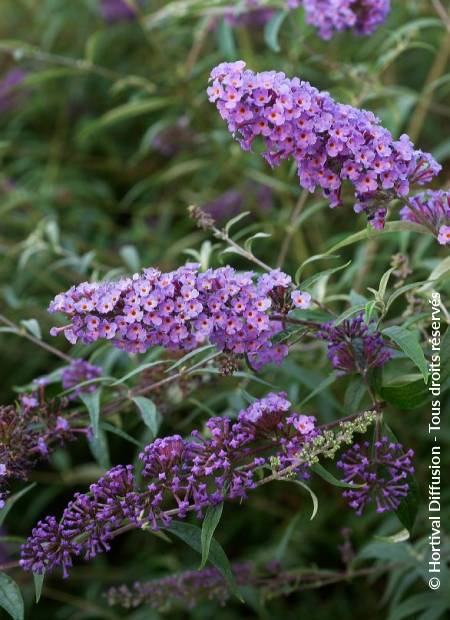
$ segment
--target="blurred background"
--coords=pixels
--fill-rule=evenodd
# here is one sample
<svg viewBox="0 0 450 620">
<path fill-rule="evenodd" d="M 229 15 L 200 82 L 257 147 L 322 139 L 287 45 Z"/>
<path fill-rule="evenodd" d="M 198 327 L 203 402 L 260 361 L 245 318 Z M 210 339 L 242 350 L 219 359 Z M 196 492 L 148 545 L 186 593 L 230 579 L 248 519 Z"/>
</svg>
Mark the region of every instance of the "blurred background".
<svg viewBox="0 0 450 620">
<path fill-rule="evenodd" d="M 295 169 L 287 162 L 272 171 L 258 155 L 241 151 L 205 94 L 211 69 L 221 61 L 243 59 L 255 71 L 274 69 L 304 78 L 342 102 L 373 110 L 396 137 L 407 131 L 418 148 L 431 152 L 443 167 L 435 188 L 448 188 L 450 153 L 449 57 L 450 35 L 431 0 L 395 0 L 387 23 L 368 39 L 346 32 L 324 43 L 305 22 L 303 10 L 283 11 L 284 1 L 270 2 L 263 10 L 245 14 L 243 4 L 200 0 L 174 2 L 105 0 L 1 0 L 0 7 L 0 313 L 47 341 L 52 319 L 45 310 L 55 294 L 80 281 L 132 273 L 148 265 L 171 271 L 199 253 L 203 264 L 252 268 L 238 257 L 221 254 L 215 242 L 186 216 L 189 204 L 201 205 L 221 225 L 243 210 L 251 213 L 238 226 L 237 240 L 261 231 L 271 235 L 254 243 L 254 250 L 263 261 L 275 266 L 300 193 Z M 280 557 L 284 566 L 335 569 L 344 565 L 340 548 L 350 536 L 352 552 L 380 564 L 391 562 L 398 568 L 317 589 L 281 592 L 268 601 L 247 606 L 232 602 L 222 608 L 211 600 L 192 610 L 170 609 L 169 618 L 281 618 L 399 620 L 406 617 L 434 618 L 424 608 L 402 615 L 401 605 L 407 598 L 424 592 L 417 555 L 423 550 L 424 516 L 420 517 L 413 543 L 386 554 L 383 544 L 366 548 L 373 535 L 393 534 L 399 527 L 394 517 L 381 519 L 372 513 L 359 520 L 346 509 L 338 488 L 330 491 L 319 479 L 316 484 L 321 510 L 310 524 L 308 500 L 299 490 L 277 486 L 259 491 L 244 506 L 227 506 L 217 536 L 232 561 L 254 560 L 262 565 L 275 558 L 294 514 L 300 514 Z M 170 545 L 149 534 L 135 533 L 118 540 L 111 554 L 76 568 L 70 581 L 49 580 L 44 599 L 28 611 L 28 618 L 157 618 L 159 614 L 144 607 L 132 612 L 107 607 L 102 593 L 109 585 L 156 577 L 196 566 L 195 554 L 180 543 Z M 344 248 L 340 257 L 352 261 L 350 268 L 320 282 L 317 294 L 339 303 L 375 287 L 398 253 L 405 257 L 415 281 L 426 280 L 447 253 L 430 237 L 399 233 Z M 244 405 L 246 389 L 256 397 L 268 387 L 240 378 L 217 379 L 212 375 L 161 393 L 159 406 L 164 417 L 163 434 L 188 431 L 211 411 L 229 413 Z M 34 475 L 38 485 L 24 502 L 7 534 L 26 536 L 38 516 L 59 510 L 73 493 L 96 477 L 99 470 L 86 446 L 80 445 L 59 452 Z M 313 344 L 302 348 L 280 368 L 261 375 L 298 402 L 312 395 L 304 409 L 326 421 L 345 414 L 350 381 L 344 378 L 313 393 L 330 371 L 323 351 Z M 350 198 L 346 206 L 331 211 L 319 194 L 310 197 L 294 230 L 283 268 L 292 275 L 303 261 L 366 226 L 365 218 L 352 213 Z M 17 397 L 17 388 L 61 365 L 56 356 L 7 331 L 0 332 L 2 368 L 1 403 L 10 403 Z M 426 407 L 407 412 L 391 411 L 390 425 L 420 455 L 427 415 Z M 121 352 L 76 345 L 75 353 L 119 374 L 130 363 Z M 113 463 L 133 461 L 136 447 L 110 435 L 110 458 Z M 426 298 L 406 299 L 396 312 L 409 316 L 426 310 Z M 18 578 L 32 602 L 32 584 L 24 574 Z M 142 432 L 128 417 L 124 424 L 127 431 Z M 6 557 L 13 557 L 17 547 L 5 545 Z M 60 337 L 56 346 L 69 350 Z M 419 479 L 428 474 L 424 463 Z M 304 272 L 313 275 L 315 263 Z"/>
</svg>

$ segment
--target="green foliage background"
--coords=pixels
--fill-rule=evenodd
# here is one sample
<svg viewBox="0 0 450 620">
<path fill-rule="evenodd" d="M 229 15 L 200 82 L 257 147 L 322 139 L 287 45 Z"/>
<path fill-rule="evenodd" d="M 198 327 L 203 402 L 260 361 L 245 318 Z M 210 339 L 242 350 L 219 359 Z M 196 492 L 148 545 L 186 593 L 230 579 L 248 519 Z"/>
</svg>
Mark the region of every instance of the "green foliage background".
<svg viewBox="0 0 450 620">
<path fill-rule="evenodd" d="M 345 33 L 324 44 L 304 22 L 301 9 L 277 18 L 264 29 L 231 28 L 220 16 L 224 3 L 209 1 L 143 2 L 139 20 L 108 26 L 100 18 L 96 0 L 2 0 L 0 7 L 0 69 L 23 68 L 28 73 L 19 107 L 0 116 L 0 301 L 3 313 L 16 322 L 36 317 L 45 340 L 52 322 L 45 309 L 55 294 L 84 279 L 116 275 L 153 265 L 169 271 L 186 261 L 186 249 L 202 249 L 202 260 L 216 267 L 227 260 L 237 267 L 252 268 L 246 261 L 207 244 L 211 239 L 186 216 L 188 204 L 204 205 L 232 188 L 243 192 L 242 208 L 252 213 L 235 228 L 237 240 L 261 231 L 272 236 L 254 241 L 255 254 L 274 266 L 300 192 L 295 171 L 288 163 L 273 171 L 255 153 L 242 153 L 205 95 L 210 68 L 223 60 L 244 59 L 253 70 L 275 69 L 307 79 L 339 100 L 373 110 L 396 136 L 409 131 L 418 147 L 431 152 L 444 167 L 436 187 L 448 187 L 450 154 L 449 64 L 450 36 L 429 0 L 394 0 L 389 22 L 372 37 L 361 39 Z M 376 536 L 395 534 L 401 527 L 396 518 L 369 514 L 359 520 L 345 507 L 339 491 L 316 478 L 313 485 L 319 499 L 319 515 L 309 523 L 309 498 L 293 485 L 277 485 L 257 491 L 244 505 L 227 505 L 216 535 L 232 562 L 250 559 L 263 564 L 275 557 L 292 518 L 299 515 L 281 559 L 285 567 L 343 570 L 339 549 L 342 527 L 349 527 L 360 566 L 395 565 L 381 576 L 344 580 L 322 589 L 302 589 L 248 607 L 232 601 L 222 609 L 211 600 L 192 610 L 171 611 L 168 617 L 201 619 L 284 618 L 392 620 L 445 617 L 449 583 L 438 593 L 428 593 L 424 579 L 426 523 L 423 499 L 411 543 L 377 542 Z M 101 594 L 108 585 L 155 577 L 197 566 L 198 557 L 178 540 L 170 544 L 140 531 L 117 540 L 112 553 L 76 567 L 69 582 L 48 578 L 40 605 L 32 606 L 33 586 L 27 574 L 14 575 L 26 594 L 29 618 L 106 618 L 153 619 L 159 616 L 147 609 L 127 612 L 107 609 Z M 406 282 L 424 282 L 440 265 L 443 276 L 436 287 L 447 296 L 448 255 L 431 237 L 403 232 L 369 238 L 341 249 L 339 262 L 317 261 L 305 267 L 305 277 L 351 260 L 349 268 L 318 280 L 315 295 L 334 304 L 338 311 L 372 298 L 367 287 L 377 288 L 395 253 L 407 255 L 413 274 Z M 15 507 L 7 525 L 7 534 L 25 536 L 39 516 L 61 509 L 74 492 L 97 478 L 101 469 L 81 442 L 57 453 L 32 476 L 38 485 Z M 314 391 L 331 373 L 322 345 L 299 346 L 282 367 L 261 373 L 261 379 L 288 391 L 294 403 L 312 396 L 303 408 L 325 422 L 353 411 L 351 380 L 344 377 Z M 186 432 L 208 418 L 208 411 L 226 414 L 246 405 L 246 391 L 257 397 L 269 389 L 247 377 L 213 378 L 181 396 L 174 390 L 164 396 L 170 403 L 161 433 Z M 292 275 L 308 257 L 324 252 L 346 237 L 365 228 L 364 217 L 353 214 L 350 204 L 332 211 L 318 195 L 311 196 L 294 231 L 284 268 Z M 2 366 L 1 402 L 12 402 L 17 387 L 58 367 L 57 358 L 8 332 L 0 334 Z M 390 406 L 386 419 L 402 442 L 416 450 L 420 488 L 426 489 L 429 452 L 426 431 L 429 413 L 427 406 L 404 411 Z M 101 363 L 118 377 L 141 362 L 103 348 L 76 346 L 75 353 Z M 176 152 L 169 156 L 159 153 L 153 138 L 183 118 L 186 128 L 175 132 Z M 109 434 L 111 463 L 132 462 L 137 448 Z M 426 291 L 418 292 L 419 306 L 404 320 L 418 318 L 422 342 L 426 344 Z M 115 421 L 135 437 L 145 433 L 130 408 Z M 272 190 L 272 207 L 262 210 L 258 195 L 261 185 Z M 393 372 L 414 372 L 405 360 L 396 360 Z M 401 297 L 390 316 L 401 317 L 407 306 Z M 448 489 L 443 499 L 443 519 L 449 516 Z M 442 439 L 450 439 L 448 425 Z"/>
</svg>

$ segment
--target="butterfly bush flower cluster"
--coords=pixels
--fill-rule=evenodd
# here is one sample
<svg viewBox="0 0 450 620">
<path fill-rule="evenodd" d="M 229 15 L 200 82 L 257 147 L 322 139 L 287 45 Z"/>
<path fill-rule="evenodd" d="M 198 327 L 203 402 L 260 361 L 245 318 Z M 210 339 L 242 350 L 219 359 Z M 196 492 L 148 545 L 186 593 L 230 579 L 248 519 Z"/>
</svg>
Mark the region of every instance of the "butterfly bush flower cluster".
<svg viewBox="0 0 450 620">
<path fill-rule="evenodd" d="M 130 524 L 134 527 L 157 529 L 169 525 L 172 517 L 185 518 L 189 511 L 194 511 L 200 519 L 206 507 L 228 500 L 245 499 L 249 490 L 256 487 L 257 474 L 263 466 L 270 466 L 275 457 L 279 468 L 290 468 L 292 475 L 305 476 L 305 467 L 298 458 L 304 447 L 318 434 L 313 417 L 290 412 L 291 404 L 284 393 L 271 394 L 253 403 L 239 414 L 236 422 L 221 417 L 210 419 L 206 425 L 206 436 L 194 431 L 190 440 L 175 435 L 157 439 L 146 447 L 139 457 L 143 465 L 141 474 L 145 482 L 145 488 L 138 488 L 132 466 L 118 465 L 109 471 L 85 493 L 77 493 L 65 510 L 60 521 L 51 516 L 38 523 L 27 542 L 22 546 L 21 565 L 23 569 L 41 573 L 61 565 L 66 576 L 74 557 L 82 554 L 86 560 L 108 550 L 112 539 L 124 524 Z"/>
<path fill-rule="evenodd" d="M 306 22 L 317 28 L 319 36 L 326 40 L 331 39 L 335 32 L 351 29 L 357 34 L 366 36 L 372 34 L 385 22 L 390 10 L 390 0 L 287 0 L 288 8 L 294 8 L 303 5 L 305 13 Z"/>
<path fill-rule="evenodd" d="M 135 582 L 131 589 L 125 585 L 110 588 L 106 595 L 109 606 L 119 605 L 125 608 L 135 608 L 143 604 L 147 604 L 153 609 L 163 612 L 174 606 L 181 606 L 192 610 L 201 600 L 210 600 L 224 605 L 230 597 L 230 591 L 224 578 L 216 568 L 209 566 L 200 570 L 190 570 L 177 574 L 144 582 Z M 254 584 L 256 580 L 254 568 L 250 563 L 244 564 L 233 564 L 232 568 L 236 583 L 240 586 L 248 586 Z"/>
<path fill-rule="evenodd" d="M 53 336 L 62 331 L 70 342 L 91 343 L 100 339 L 110 340 L 114 345 L 130 353 L 142 353 L 157 344 L 171 350 L 189 351 L 208 341 L 221 350 L 236 356 L 246 355 L 254 369 L 270 362 L 280 362 L 287 354 L 287 345 L 272 341 L 283 329 L 281 321 L 271 320 L 269 311 L 284 312 L 292 305 L 290 295 L 291 277 L 278 270 L 259 276 L 255 283 L 253 272 L 239 273 L 229 266 L 200 273 L 197 265 L 189 264 L 166 274 L 150 267 L 140 274 L 113 282 L 80 284 L 57 296 L 49 307 L 49 312 L 64 312 L 72 322 L 63 328 L 52 328 Z"/>
<path fill-rule="evenodd" d="M 75 429 L 74 425 L 76 414 L 69 416 L 65 414 L 66 404 L 65 400 L 45 402 L 33 394 L 22 396 L 21 403 L 17 408 L 11 405 L 0 407 L 0 509 L 3 505 L 8 495 L 7 487 L 13 480 L 26 480 L 31 469 L 41 460 L 47 458 L 54 447 L 73 439 L 76 432 L 86 432 L 86 429 Z"/>
<path fill-rule="evenodd" d="M 328 357 L 334 368 L 338 370 L 340 374 L 365 373 L 370 369 L 383 366 L 391 359 L 392 353 L 386 344 L 381 333 L 375 329 L 373 325 L 365 322 L 362 314 L 342 322 L 336 326 L 333 322 L 322 325 L 316 336 L 328 343 Z"/>
<path fill-rule="evenodd" d="M 71 400 L 84 393 L 93 393 L 97 388 L 96 384 L 84 385 L 77 388 L 78 384 L 98 378 L 102 375 L 102 369 L 81 359 L 74 359 L 69 365 L 64 368 L 61 374 L 61 380 L 63 388 L 67 390 L 75 388 L 67 397 Z"/>
<path fill-rule="evenodd" d="M 337 465 L 343 471 L 343 482 L 361 485 L 358 489 L 348 489 L 343 494 L 348 501 L 349 506 L 355 510 L 357 515 L 361 516 L 366 506 L 374 501 L 378 513 L 396 510 L 409 491 L 408 479 L 414 472 L 412 461 L 414 453 L 411 449 L 407 450 L 400 444 L 392 442 L 386 436 L 375 442 L 372 450 L 370 443 L 356 444 L 343 454 Z"/>
<path fill-rule="evenodd" d="M 208 92 L 209 100 L 215 103 L 230 132 L 236 134 L 243 150 L 251 150 L 255 137 L 262 136 L 266 146 L 263 156 L 273 168 L 283 160 L 293 158 L 297 165 L 300 186 L 312 193 L 319 186 L 333 208 L 342 204 L 341 193 L 345 182 L 353 186 L 356 200 L 355 211 L 366 213 L 371 224 L 376 228 L 382 228 L 387 214 L 387 205 L 392 199 L 407 196 L 411 184 L 425 185 L 439 172 L 440 167 L 429 154 L 415 149 L 409 137 L 404 134 L 395 141 L 390 132 L 381 126 L 379 119 L 371 112 L 335 102 L 328 93 L 319 91 L 310 84 L 296 77 L 289 80 L 283 72 L 269 71 L 258 73 L 246 69 L 243 60 L 232 63 L 222 63 L 212 70 Z"/>
<path fill-rule="evenodd" d="M 403 207 L 400 214 L 402 219 L 425 225 L 433 231 L 438 241 L 442 245 L 450 244 L 450 191 L 440 191 L 433 191 L 423 192 L 409 199 L 408 204 Z"/>
</svg>

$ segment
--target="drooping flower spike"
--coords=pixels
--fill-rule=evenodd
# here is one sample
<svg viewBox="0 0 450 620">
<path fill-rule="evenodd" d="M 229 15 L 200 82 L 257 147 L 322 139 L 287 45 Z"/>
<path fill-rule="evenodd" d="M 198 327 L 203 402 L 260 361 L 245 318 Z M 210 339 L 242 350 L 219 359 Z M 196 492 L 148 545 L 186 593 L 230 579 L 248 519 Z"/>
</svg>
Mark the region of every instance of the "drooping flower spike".
<svg viewBox="0 0 450 620">
<path fill-rule="evenodd" d="M 306 466 L 298 460 L 302 450 L 317 434 L 314 417 L 289 412 L 291 405 L 284 393 L 270 394 L 241 411 L 236 422 L 221 417 L 210 419 L 206 425 L 206 436 L 194 431 L 192 438 L 187 440 L 177 435 L 157 439 L 146 447 L 140 455 L 145 486 L 141 488 L 137 485 L 132 466 L 119 465 L 111 469 L 96 483 L 91 485 L 89 493 L 77 493 L 65 510 L 59 523 L 54 517 L 48 517 L 39 523 L 22 549 L 21 567 L 40 573 L 62 565 L 65 575 L 72 564 L 73 556 L 83 555 L 87 559 L 109 550 L 111 541 L 117 531 L 126 524 L 139 528 L 148 527 L 155 529 L 169 525 L 172 517 L 185 518 L 191 510 L 201 517 L 205 509 L 224 500 L 245 499 L 249 490 L 256 488 L 257 472 L 276 458 L 279 469 L 290 468 L 295 475 L 302 476 L 306 475 Z"/>
<path fill-rule="evenodd" d="M 85 493 L 77 493 L 64 511 L 60 521 L 51 515 L 39 522 L 21 550 L 21 565 L 24 570 L 42 573 L 61 566 L 66 576 L 75 556 L 83 556 L 86 560 L 109 550 L 113 538 L 125 531 L 135 528 L 150 528 L 155 530 L 169 526 L 173 517 L 183 519 L 191 512 L 201 519 L 206 508 L 226 500 L 244 500 L 251 489 L 279 478 L 308 478 L 309 465 L 317 462 L 322 454 L 331 458 L 342 445 L 350 443 L 355 432 L 364 433 L 377 415 L 374 411 L 358 414 L 354 420 L 339 423 L 335 434 L 329 429 L 316 428 L 316 418 L 291 411 L 291 404 L 284 393 L 273 393 L 256 401 L 239 413 L 237 421 L 219 417 L 208 420 L 205 435 L 195 430 L 190 439 L 184 439 L 177 435 L 161 438 L 146 446 L 140 457 L 143 467 L 140 475 L 144 482 L 138 486 L 132 466 L 116 465 Z M 260 478 L 265 467 L 276 473 Z"/>
<path fill-rule="evenodd" d="M 125 608 L 135 608 L 143 604 L 147 604 L 153 609 L 166 613 L 170 607 L 177 606 L 192 609 L 202 600 L 211 600 L 223 605 L 230 597 L 230 592 L 227 583 L 222 575 L 216 568 L 208 566 L 200 570 L 190 570 L 177 574 L 144 582 L 134 582 L 131 588 L 125 585 L 110 588 L 105 595 L 109 605 L 119 605 Z M 253 565 L 249 564 L 233 564 L 232 569 L 237 585 L 244 586 L 252 585 L 256 580 Z"/>
<path fill-rule="evenodd" d="M 208 566 L 200 570 L 187 570 L 183 572 L 145 581 L 135 581 L 131 586 L 123 585 L 109 588 L 106 593 L 106 598 L 109 605 L 117 605 L 127 609 L 134 608 L 144 604 L 162 613 L 171 611 L 173 608 L 192 609 L 205 600 L 213 601 L 224 606 L 232 595 L 224 576 L 214 567 Z M 230 564 L 237 586 L 258 588 L 260 594 L 271 599 L 275 596 L 282 596 L 291 591 L 298 588 L 303 581 L 303 576 L 294 570 L 282 570 L 281 564 L 276 560 L 272 560 L 259 567 L 252 562 Z M 317 576 L 320 580 L 323 576 L 318 572 Z"/>
<path fill-rule="evenodd" d="M 72 322 L 65 327 L 52 329 L 53 336 L 62 331 L 71 344 L 77 342 L 91 343 L 100 339 L 108 339 L 116 346 L 132 353 L 144 352 L 152 346 L 159 345 L 171 350 L 189 351 L 209 341 L 220 350 L 238 356 L 246 355 L 254 369 L 270 362 L 279 362 L 287 355 L 287 345 L 274 342 L 274 337 L 283 330 L 282 322 L 270 318 L 269 311 L 284 312 L 291 306 L 289 296 L 291 277 L 278 270 L 259 276 L 254 283 L 253 272 L 239 273 L 229 266 L 201 273 L 196 264 L 190 264 L 168 273 L 162 273 L 155 269 L 144 269 L 142 274 L 112 282 L 98 283 L 82 283 L 57 296 L 50 305 L 49 312 L 64 312 Z"/>
<path fill-rule="evenodd" d="M 209 100 L 215 103 L 223 119 L 244 150 L 251 150 L 255 138 L 261 136 L 266 146 L 263 156 L 273 168 L 283 160 L 293 158 L 297 165 L 300 186 L 312 192 L 319 186 L 332 208 L 342 204 L 341 192 L 345 183 L 353 186 L 356 202 L 354 211 L 366 213 L 371 224 L 378 229 L 383 227 L 389 201 L 407 196 L 412 184 L 424 185 L 434 177 L 441 168 L 429 154 L 415 149 L 409 137 L 405 134 L 395 141 L 390 132 L 381 126 L 379 119 L 371 112 L 335 102 L 327 92 L 322 92 L 296 77 L 289 79 L 282 72 L 266 71 L 257 74 L 247 68 L 244 61 L 223 63 L 212 69 L 208 91 Z"/>
<path fill-rule="evenodd" d="M 405 205 L 401 211 L 401 218 L 427 226 L 435 235 L 439 244 L 444 245 L 450 244 L 450 191 L 427 191 L 419 194 L 409 199 L 407 205 Z"/>
</svg>

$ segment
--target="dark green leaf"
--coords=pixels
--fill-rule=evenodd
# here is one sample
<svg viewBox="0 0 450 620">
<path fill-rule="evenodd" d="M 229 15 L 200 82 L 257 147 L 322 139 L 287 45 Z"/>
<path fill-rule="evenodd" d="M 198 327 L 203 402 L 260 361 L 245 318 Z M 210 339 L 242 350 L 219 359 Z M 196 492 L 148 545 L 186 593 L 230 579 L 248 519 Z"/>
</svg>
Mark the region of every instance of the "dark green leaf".
<svg viewBox="0 0 450 620">
<path fill-rule="evenodd" d="M 15 503 L 24 495 L 34 487 L 37 483 L 32 483 L 20 491 L 8 498 L 6 502 L 4 507 L 0 511 L 0 527 L 4 522 L 7 515 Z"/>
<path fill-rule="evenodd" d="M 209 554 L 211 542 L 215 531 L 220 521 L 223 510 L 223 503 L 213 506 L 208 507 L 202 524 L 201 535 L 201 551 L 202 557 L 199 569 L 203 568 L 206 564 Z"/>
<path fill-rule="evenodd" d="M 334 486 L 342 488 L 359 488 L 364 485 L 359 485 L 351 484 L 343 482 L 338 479 L 320 464 L 317 463 L 311 466 L 311 470 L 322 478 L 326 481 Z"/>
<path fill-rule="evenodd" d="M 389 403 L 402 410 L 412 410 L 423 406 L 428 401 L 429 397 L 428 387 L 424 383 L 421 375 L 416 374 L 398 376 L 393 382 L 381 386 L 379 389 L 380 396 Z"/>
<path fill-rule="evenodd" d="M 0 606 L 15 620 L 23 620 L 24 616 L 24 604 L 21 592 L 15 581 L 5 573 L 0 572 Z"/>
<path fill-rule="evenodd" d="M 397 326 L 393 326 L 383 329 L 383 334 L 387 336 L 394 341 L 419 369 L 421 372 L 426 384 L 428 380 L 428 365 L 422 349 L 418 341 L 418 337 L 419 333 L 404 329 L 403 327 Z"/>
<path fill-rule="evenodd" d="M 132 443 L 142 449 L 143 444 L 127 433 L 121 429 L 107 422 L 100 422 L 100 428 L 105 431 L 110 432 Z"/>
<path fill-rule="evenodd" d="M 334 254 L 337 250 L 357 242 L 360 241 L 377 237 L 383 235 L 401 232 L 412 232 L 424 234 L 430 234 L 430 231 L 422 225 L 407 221 L 396 221 L 392 222 L 387 222 L 383 230 L 377 230 L 370 227 L 364 230 L 349 236 L 331 247 L 327 252 L 327 254 Z"/>
<path fill-rule="evenodd" d="M 216 567 L 223 576 L 227 583 L 230 590 L 242 602 L 242 598 L 238 590 L 232 570 L 228 559 L 224 551 L 217 541 L 213 538 L 210 545 L 209 561 Z M 173 521 L 169 527 L 165 529 L 179 538 L 200 554 L 202 553 L 201 535 L 201 531 L 199 527 L 188 523 L 177 521 Z"/>
<path fill-rule="evenodd" d="M 99 428 L 97 437 L 93 436 L 89 437 L 88 440 L 91 451 L 97 462 L 103 469 L 107 470 L 110 466 L 110 461 L 108 444 L 106 434 L 103 429 Z"/>
<path fill-rule="evenodd" d="M 154 403 L 151 399 L 141 396 L 137 396 L 132 398 L 133 402 L 137 405 L 142 418 L 147 427 L 151 430 L 153 437 L 157 436 L 159 428 L 161 422 L 161 418 Z"/>
<path fill-rule="evenodd" d="M 41 597 L 42 591 L 45 575 L 45 573 L 40 574 L 36 573 L 33 573 L 34 584 L 35 588 L 35 599 L 36 603 L 38 603 Z"/>
<path fill-rule="evenodd" d="M 279 478 L 279 480 L 294 483 L 300 486 L 308 492 L 311 498 L 313 505 L 313 509 L 310 518 L 311 522 L 317 514 L 319 505 L 317 496 L 310 487 L 300 480 L 295 478 Z"/>
<path fill-rule="evenodd" d="M 115 386 L 123 383 L 133 376 L 147 369 L 158 365 L 170 363 L 170 360 L 158 360 L 147 363 L 142 364 L 125 375 L 119 379 L 118 379 L 112 383 L 111 382 L 111 386 Z"/>
<path fill-rule="evenodd" d="M 92 429 L 94 434 L 94 437 L 98 437 L 99 429 L 100 405 L 100 390 L 96 390 L 95 392 L 89 393 L 84 393 L 80 394 L 80 398 L 85 405 L 88 411 Z"/>
</svg>

